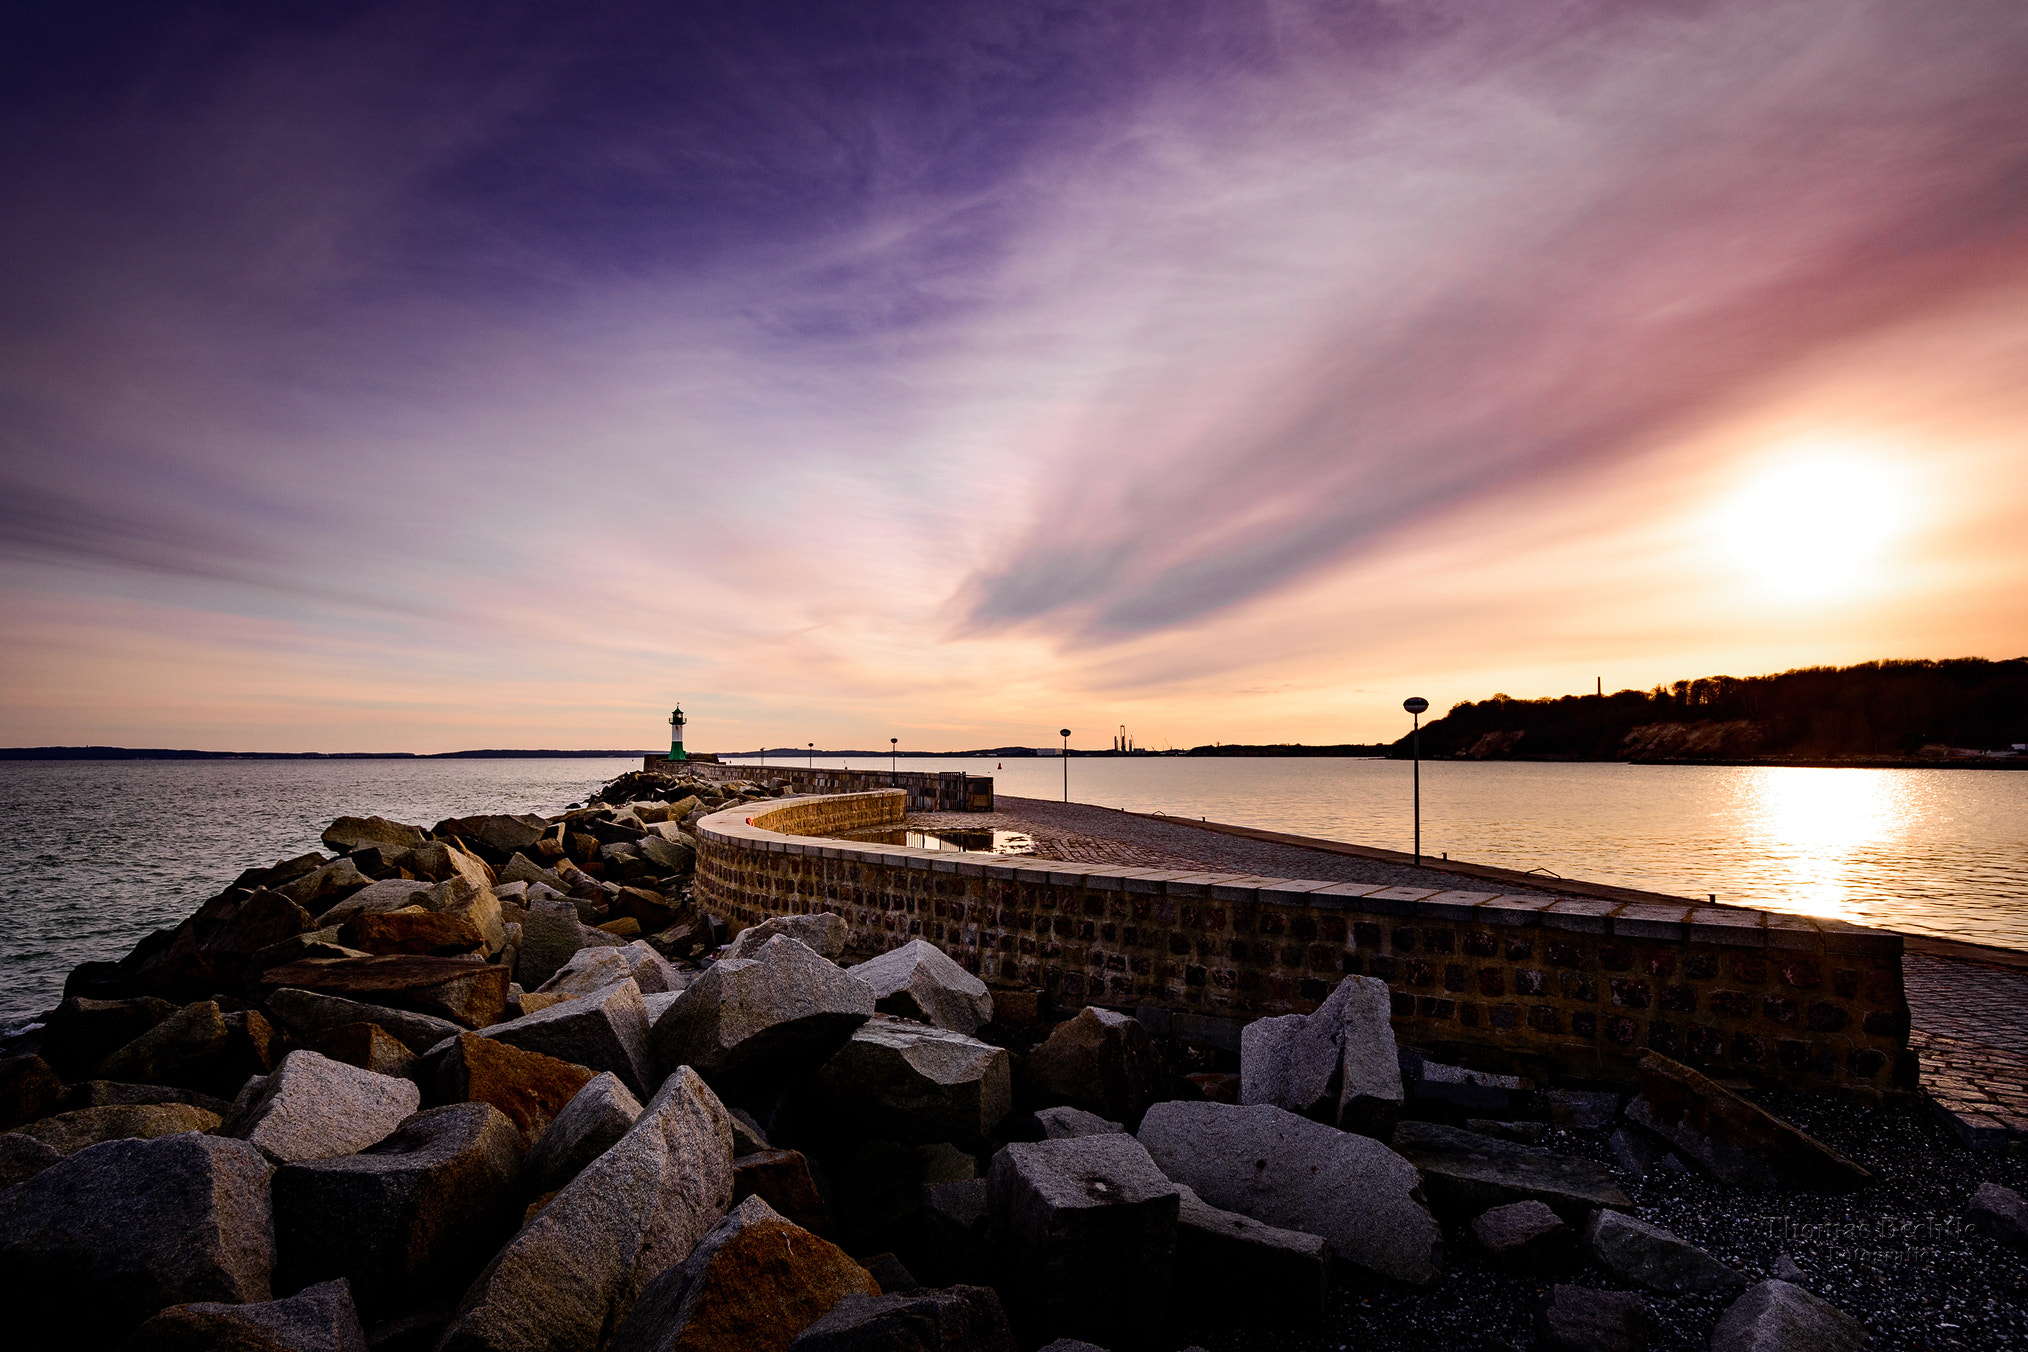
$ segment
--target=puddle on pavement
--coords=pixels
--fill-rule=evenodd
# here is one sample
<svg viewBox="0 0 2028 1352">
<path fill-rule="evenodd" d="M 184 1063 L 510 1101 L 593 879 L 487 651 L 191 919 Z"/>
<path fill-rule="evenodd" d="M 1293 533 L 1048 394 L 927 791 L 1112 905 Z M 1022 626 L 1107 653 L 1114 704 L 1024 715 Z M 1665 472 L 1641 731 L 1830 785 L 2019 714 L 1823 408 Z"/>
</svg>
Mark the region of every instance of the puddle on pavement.
<svg viewBox="0 0 2028 1352">
<path fill-rule="evenodd" d="M 1002 830 L 929 830 L 901 827 L 891 827 L 846 833 L 836 838 L 875 843 L 892 844 L 927 850 L 1008 855 L 1033 855 L 1036 843 L 1028 833 Z"/>
</svg>

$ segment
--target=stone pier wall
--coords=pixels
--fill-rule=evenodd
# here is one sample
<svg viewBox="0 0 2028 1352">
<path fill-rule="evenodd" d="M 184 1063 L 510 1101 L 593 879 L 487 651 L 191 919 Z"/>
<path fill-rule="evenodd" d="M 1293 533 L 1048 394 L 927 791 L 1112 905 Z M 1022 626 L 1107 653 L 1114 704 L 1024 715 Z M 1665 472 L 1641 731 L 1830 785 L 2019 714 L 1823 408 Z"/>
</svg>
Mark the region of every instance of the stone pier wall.
<svg viewBox="0 0 2028 1352">
<path fill-rule="evenodd" d="M 844 831 L 898 821 L 905 794 L 890 790 L 729 809 L 699 822 L 698 903 L 739 927 L 773 914 L 836 911 L 849 922 L 849 951 L 862 958 L 925 937 L 987 981 L 1039 988 L 1061 1006 L 1153 1007 L 1240 1020 L 1312 1010 L 1346 972 L 1381 978 L 1392 990 L 1395 1032 L 1402 1043 L 1479 1068 L 1562 1078 L 1630 1079 L 1639 1053 L 1652 1047 L 1724 1079 L 1872 1096 L 1910 1092 L 1917 1082 L 1901 968 L 1901 935 L 1839 923 L 1729 907 L 1636 904 L 1083 865 L 811 838 L 798 832 Z"/>
<path fill-rule="evenodd" d="M 990 812 L 994 810 L 994 779 L 958 771 L 930 773 L 811 768 L 788 765 L 742 765 L 687 761 L 672 767 L 666 755 L 648 755 L 643 768 L 650 773 L 682 773 L 717 782 L 742 778 L 761 784 L 785 786 L 797 795 L 856 793 L 898 787 L 909 792 L 908 810 L 916 812 Z"/>
</svg>

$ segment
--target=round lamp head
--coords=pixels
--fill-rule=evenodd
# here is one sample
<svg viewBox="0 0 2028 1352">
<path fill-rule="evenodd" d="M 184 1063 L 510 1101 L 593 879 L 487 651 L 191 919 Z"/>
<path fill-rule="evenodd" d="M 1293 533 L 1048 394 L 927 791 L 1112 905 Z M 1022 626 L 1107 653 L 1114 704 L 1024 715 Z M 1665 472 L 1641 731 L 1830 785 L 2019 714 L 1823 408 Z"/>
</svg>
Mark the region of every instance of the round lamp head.
<svg viewBox="0 0 2028 1352">
<path fill-rule="evenodd" d="M 1428 710 L 1430 704 L 1426 699 L 1419 697 L 1411 697 L 1403 702 L 1404 709 L 1412 714 L 1418 715 Z"/>
</svg>

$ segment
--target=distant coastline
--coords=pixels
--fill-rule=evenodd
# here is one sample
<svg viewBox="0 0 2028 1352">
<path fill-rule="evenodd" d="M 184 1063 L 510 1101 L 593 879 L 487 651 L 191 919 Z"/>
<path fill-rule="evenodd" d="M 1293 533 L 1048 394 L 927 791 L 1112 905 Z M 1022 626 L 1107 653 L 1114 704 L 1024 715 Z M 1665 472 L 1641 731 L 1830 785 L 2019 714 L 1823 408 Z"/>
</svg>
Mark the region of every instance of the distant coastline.
<svg viewBox="0 0 2028 1352">
<path fill-rule="evenodd" d="M 490 749 L 432 753 L 392 752 L 325 753 L 321 752 L 241 752 L 174 749 L 143 749 L 98 746 L 0 748 L 0 761 L 235 760 L 396 760 L 429 759 L 633 759 L 656 753 L 639 750 L 530 750 Z"/>
</svg>

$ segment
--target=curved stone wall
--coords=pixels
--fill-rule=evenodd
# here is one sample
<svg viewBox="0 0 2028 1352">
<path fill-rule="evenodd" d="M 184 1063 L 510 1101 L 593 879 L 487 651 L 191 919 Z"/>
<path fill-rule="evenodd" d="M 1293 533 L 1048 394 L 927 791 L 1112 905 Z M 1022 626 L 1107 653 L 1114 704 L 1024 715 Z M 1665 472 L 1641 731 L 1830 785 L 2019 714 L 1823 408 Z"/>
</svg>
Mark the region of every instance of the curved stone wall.
<svg viewBox="0 0 2028 1352">
<path fill-rule="evenodd" d="M 1628 1079 L 1640 1052 L 1652 1047 L 1722 1078 L 1874 1095 L 1910 1091 L 1917 1081 L 1901 974 L 1901 935 L 1836 922 L 1726 907 L 1636 904 L 1083 865 L 809 837 L 901 822 L 906 791 L 791 798 L 715 814 L 698 823 L 697 901 L 739 927 L 773 915 L 834 910 L 849 922 L 849 953 L 867 957 L 922 936 L 989 982 L 1038 988 L 1064 1006 L 1152 1007 L 1242 1020 L 1312 1010 L 1345 973 L 1372 975 L 1390 985 L 1398 1039 L 1448 1060 L 1525 1074 Z"/>
</svg>

